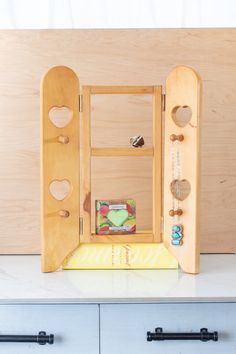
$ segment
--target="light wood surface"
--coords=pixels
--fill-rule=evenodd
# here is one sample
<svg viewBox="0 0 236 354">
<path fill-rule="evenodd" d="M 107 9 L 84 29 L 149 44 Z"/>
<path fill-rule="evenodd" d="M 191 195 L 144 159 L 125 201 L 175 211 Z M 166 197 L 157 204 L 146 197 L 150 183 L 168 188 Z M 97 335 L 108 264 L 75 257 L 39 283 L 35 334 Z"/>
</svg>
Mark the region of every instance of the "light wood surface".
<svg viewBox="0 0 236 354">
<path fill-rule="evenodd" d="M 236 167 L 236 143 L 235 139 L 236 123 L 235 119 L 236 79 L 235 61 L 236 57 L 236 29 L 136 29 L 100 30 L 0 30 L 0 109 L 1 113 L 0 126 L 1 137 L 0 142 L 0 198 L 1 202 L 0 225 L 0 252 L 5 254 L 12 253 L 40 253 L 40 211 L 39 134 L 40 130 L 39 117 L 39 83 L 42 76 L 50 67 L 62 64 L 72 68 L 80 78 L 81 85 L 161 85 L 165 88 L 165 79 L 172 68 L 180 64 L 195 68 L 199 72 L 203 83 L 201 158 L 202 167 L 201 178 L 200 216 L 201 232 L 201 252 L 236 252 L 235 230 L 236 226 L 236 196 L 235 189 Z M 100 117 L 92 138 L 97 147 L 129 147 L 127 142 L 130 135 L 144 134 L 146 147 L 151 147 L 152 120 L 149 95 L 130 95 L 128 102 L 132 106 L 128 119 L 124 115 L 126 104 L 122 98 L 115 96 L 110 98 L 114 101 L 113 109 L 117 112 L 116 116 L 122 124 L 116 129 L 111 125 L 109 131 L 104 131 L 113 108 L 105 107 L 106 95 L 94 95 L 92 107 L 100 102 L 100 111 L 96 106 L 96 112 Z M 142 229 L 150 229 L 152 224 L 152 206 L 151 195 L 152 177 L 149 171 L 149 157 L 142 157 L 142 167 L 138 156 L 131 169 L 128 157 L 117 158 L 117 165 L 108 165 L 108 177 L 117 175 L 118 167 L 123 167 L 119 178 L 127 183 L 127 187 L 138 199 L 143 201 L 143 209 L 139 218 Z M 110 186 L 107 176 L 103 182 L 105 158 L 99 157 L 99 161 L 92 161 L 97 181 L 97 196 L 106 182 L 112 195 L 114 186 Z M 138 191 L 138 183 L 144 186 L 142 190 Z M 124 169 L 131 179 L 125 178 Z M 109 135 L 109 145 L 104 144 Z M 125 192 L 119 189 L 119 193 L 125 196 Z M 139 170 L 140 182 L 136 177 Z"/>
<path fill-rule="evenodd" d="M 153 148 L 135 148 L 131 147 L 133 148 L 91 148 L 91 155 L 94 156 L 153 156 L 154 153 Z"/>
<path fill-rule="evenodd" d="M 165 144 L 164 151 L 165 155 L 164 168 L 164 204 L 163 208 L 164 226 L 163 236 L 165 245 L 177 259 L 181 267 L 185 272 L 194 273 L 199 273 L 200 242 L 199 227 L 199 173 L 200 169 L 199 164 L 200 160 L 199 149 L 200 121 L 200 115 L 201 83 L 200 79 L 193 69 L 183 66 L 179 66 L 172 70 L 168 76 L 166 82 L 166 100 L 165 123 Z M 177 107 L 184 107 L 186 106 L 191 108 L 191 116 L 189 122 L 183 127 L 178 126 L 174 120 L 173 116 Z M 172 225 L 181 224 L 183 228 L 183 244 L 177 246 L 171 244 Z M 184 188 L 182 191 L 180 181 L 189 181 L 191 188 L 190 193 L 186 194 Z M 171 188 L 172 181 L 177 181 L 179 184 L 179 189 L 178 194 L 173 195 Z M 170 137 L 172 133 L 178 135 L 183 134 L 185 140 L 173 142 Z M 170 215 L 170 210 L 181 209 L 182 212 L 175 216 Z M 186 183 L 184 182 L 184 187 L 186 190 Z"/>
<path fill-rule="evenodd" d="M 79 208 L 80 188 L 80 163 L 79 118 L 79 107 L 78 103 L 79 87 L 79 81 L 76 75 L 71 69 L 61 66 L 51 68 L 45 75 L 42 80 L 41 91 L 41 122 L 42 126 L 41 139 L 42 152 L 41 153 L 41 187 L 42 219 L 42 271 L 46 272 L 55 271 L 61 264 L 65 257 L 79 245 L 79 218 L 80 212 Z M 54 107 L 66 107 L 70 109 L 72 117 L 68 124 L 61 128 L 56 127 L 49 119 L 49 111 Z M 49 186 L 54 181 L 68 181 L 70 185 L 70 192 L 63 198 L 57 198 L 50 193 Z M 66 145 L 58 142 L 58 137 L 62 134 L 70 139 Z"/>
<path fill-rule="evenodd" d="M 91 234 L 90 241 L 92 243 L 153 243 L 154 241 L 154 235 L 151 231 L 147 231 L 143 230 L 144 231 L 137 231 L 136 234 L 132 234 L 128 235 L 129 234 L 123 235 L 100 235 L 98 236 L 94 233 Z"/>
<path fill-rule="evenodd" d="M 114 86 L 108 85 L 101 85 L 97 86 L 89 86 L 91 94 L 139 94 L 152 94 L 154 90 L 154 86 L 143 86 L 121 85 L 112 85 Z"/>
</svg>

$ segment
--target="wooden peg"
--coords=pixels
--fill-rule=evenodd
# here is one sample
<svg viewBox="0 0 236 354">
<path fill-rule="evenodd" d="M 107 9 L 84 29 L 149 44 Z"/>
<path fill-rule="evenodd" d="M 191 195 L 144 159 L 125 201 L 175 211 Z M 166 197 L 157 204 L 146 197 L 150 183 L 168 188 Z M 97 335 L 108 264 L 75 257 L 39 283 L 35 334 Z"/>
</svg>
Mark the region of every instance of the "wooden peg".
<svg viewBox="0 0 236 354">
<path fill-rule="evenodd" d="M 62 144 L 68 144 L 69 142 L 69 137 L 67 136 L 60 135 L 59 137 L 58 135 L 57 141 Z"/>
<path fill-rule="evenodd" d="M 172 134 L 170 136 L 170 140 L 173 142 L 177 140 L 180 142 L 182 142 L 184 140 L 184 136 L 182 134 L 178 135 Z"/>
<path fill-rule="evenodd" d="M 69 217 L 70 214 L 69 211 L 65 210 L 60 210 L 59 212 L 59 216 L 66 218 Z"/>
<path fill-rule="evenodd" d="M 182 209 L 180 209 L 174 210 L 172 209 L 169 211 L 169 215 L 172 217 L 176 215 L 181 216 L 183 213 Z"/>
</svg>

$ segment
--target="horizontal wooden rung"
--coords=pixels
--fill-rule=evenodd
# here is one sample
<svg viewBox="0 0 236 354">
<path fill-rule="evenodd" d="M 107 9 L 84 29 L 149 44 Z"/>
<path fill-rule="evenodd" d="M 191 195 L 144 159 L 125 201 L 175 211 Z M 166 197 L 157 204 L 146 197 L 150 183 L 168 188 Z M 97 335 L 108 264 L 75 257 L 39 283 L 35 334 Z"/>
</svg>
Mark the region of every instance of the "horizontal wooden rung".
<svg viewBox="0 0 236 354">
<path fill-rule="evenodd" d="M 94 156 L 153 156 L 153 148 L 134 148 L 130 147 L 132 148 L 92 148 L 91 151 L 91 155 Z"/>
<path fill-rule="evenodd" d="M 91 237 L 90 242 L 97 243 L 105 243 L 109 242 L 114 243 L 152 243 L 153 241 L 153 234 L 151 233 L 142 233 L 140 232 L 135 234 L 117 235 L 100 235 L 92 234 Z"/>
<path fill-rule="evenodd" d="M 88 86 L 91 94 L 152 94 L 154 91 L 154 86 L 102 86 L 98 85 L 100 86 Z"/>
</svg>

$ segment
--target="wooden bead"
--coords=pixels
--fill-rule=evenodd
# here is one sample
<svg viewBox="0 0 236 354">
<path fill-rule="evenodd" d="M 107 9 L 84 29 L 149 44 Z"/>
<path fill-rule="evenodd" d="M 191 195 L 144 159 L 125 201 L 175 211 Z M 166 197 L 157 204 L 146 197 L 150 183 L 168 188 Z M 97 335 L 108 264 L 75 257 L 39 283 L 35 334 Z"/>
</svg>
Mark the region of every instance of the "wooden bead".
<svg viewBox="0 0 236 354">
<path fill-rule="evenodd" d="M 176 215 L 181 216 L 183 213 L 182 209 L 180 209 L 174 210 L 172 209 L 169 211 L 169 215 L 172 217 Z"/>
<path fill-rule="evenodd" d="M 173 134 L 171 135 L 170 136 L 170 140 L 174 142 L 174 141 L 179 140 L 177 141 L 182 142 L 184 140 L 184 136 L 182 134 L 178 135 Z"/>
<path fill-rule="evenodd" d="M 57 139 L 59 143 L 64 144 L 68 144 L 69 142 L 69 138 L 70 137 L 61 135 L 57 137 L 59 138 Z"/>
<path fill-rule="evenodd" d="M 183 213 L 182 209 L 178 209 L 175 211 L 176 215 L 181 216 Z"/>
<path fill-rule="evenodd" d="M 67 216 L 68 218 L 70 214 L 69 211 L 65 210 L 60 210 L 59 212 L 59 216 L 67 218 Z"/>
</svg>

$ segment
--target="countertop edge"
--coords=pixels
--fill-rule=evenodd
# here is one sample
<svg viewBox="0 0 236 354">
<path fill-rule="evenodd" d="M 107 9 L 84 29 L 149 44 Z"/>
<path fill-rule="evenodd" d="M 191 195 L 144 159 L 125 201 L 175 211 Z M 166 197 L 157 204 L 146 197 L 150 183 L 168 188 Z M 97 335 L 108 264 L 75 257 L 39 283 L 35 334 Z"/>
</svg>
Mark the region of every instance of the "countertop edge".
<svg viewBox="0 0 236 354">
<path fill-rule="evenodd" d="M 125 298 L 115 298 L 111 299 L 101 298 L 82 299 L 84 298 L 78 299 L 30 299 L 8 299 L 0 300 L 0 305 L 59 305 L 57 304 L 66 305 L 85 305 L 120 304 L 154 304 L 177 303 L 236 303 L 236 297 L 217 297 L 215 298 L 197 297 L 190 298 L 186 297 L 180 298 L 137 298 L 133 299 Z"/>
</svg>

